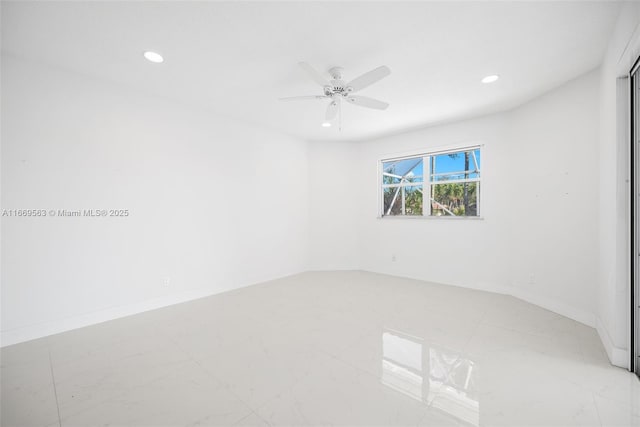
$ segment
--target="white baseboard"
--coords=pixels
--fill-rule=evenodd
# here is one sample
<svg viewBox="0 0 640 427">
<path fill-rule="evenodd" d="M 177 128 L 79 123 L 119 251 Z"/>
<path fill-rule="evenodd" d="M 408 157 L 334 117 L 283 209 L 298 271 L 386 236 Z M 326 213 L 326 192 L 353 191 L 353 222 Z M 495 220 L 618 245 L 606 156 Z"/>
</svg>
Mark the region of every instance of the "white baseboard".
<svg viewBox="0 0 640 427">
<path fill-rule="evenodd" d="M 43 323 L 40 323 L 2 331 L 0 337 L 0 345 L 3 347 L 35 339 L 116 319 L 192 300 L 212 295 L 211 290 L 204 290 L 200 289 L 177 294 L 169 295 L 123 306 L 118 306 L 70 317 Z"/>
<path fill-rule="evenodd" d="M 513 287 L 500 286 L 489 283 L 480 282 L 474 283 L 465 283 L 455 284 L 445 283 L 408 275 L 396 275 L 380 270 L 370 269 L 365 271 L 397 277 L 402 277 L 450 286 L 455 286 L 470 289 L 484 291 L 512 296 L 574 320 L 590 327 L 596 327 L 595 316 L 591 313 L 552 299 L 534 294 L 525 290 Z"/>
<path fill-rule="evenodd" d="M 482 282 L 468 283 L 461 283 L 455 284 L 433 280 L 426 279 L 415 275 L 401 274 L 385 271 L 381 269 L 370 268 L 368 269 L 358 269 L 360 271 L 378 274 L 393 277 L 397 277 L 421 281 L 440 285 L 457 287 L 488 292 L 501 294 L 510 295 L 510 288 L 498 286 Z"/>
<path fill-rule="evenodd" d="M 520 288 L 512 287 L 509 294 L 516 298 L 523 300 L 532 304 L 566 317 L 593 328 L 596 326 L 596 316 L 592 313 L 572 306 L 565 303 L 535 294 Z"/>
<path fill-rule="evenodd" d="M 208 288 L 199 288 L 122 306 L 118 306 L 66 318 L 58 319 L 48 322 L 29 325 L 0 332 L 0 347 L 4 347 L 88 326 L 140 313 L 213 295 L 256 284 L 256 283 L 249 283 L 229 289 L 222 288 L 215 290 Z M 297 274 L 297 272 L 281 276 L 266 278 L 257 283 L 261 283 Z"/>
<path fill-rule="evenodd" d="M 596 317 L 596 330 L 602 342 L 609 359 L 612 365 L 627 369 L 629 368 L 629 354 L 627 350 L 615 346 L 604 324 L 599 317 Z"/>
</svg>

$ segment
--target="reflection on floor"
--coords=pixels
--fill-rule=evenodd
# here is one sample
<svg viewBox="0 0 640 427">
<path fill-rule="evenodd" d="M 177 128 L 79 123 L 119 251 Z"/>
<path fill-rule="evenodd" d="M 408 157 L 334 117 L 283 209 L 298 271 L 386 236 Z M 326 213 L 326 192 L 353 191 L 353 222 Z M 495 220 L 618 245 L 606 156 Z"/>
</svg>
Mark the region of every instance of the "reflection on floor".
<svg viewBox="0 0 640 427">
<path fill-rule="evenodd" d="M 155 426 L 220 425 L 461 425 L 468 426 L 567 425 L 640 425 L 640 383 L 634 375 L 610 365 L 594 329 L 511 297 L 363 272 L 328 272 L 302 274 L 5 348 L 1 352 L 1 426 L 79 426 L 106 425 Z"/>
<path fill-rule="evenodd" d="M 479 399 L 474 390 L 473 376 L 474 372 L 474 364 L 471 360 L 463 358 L 453 352 L 438 347 L 434 345 L 429 346 L 420 338 L 389 330 L 383 333 L 382 383 L 391 388 L 426 404 L 433 409 L 439 410 L 463 423 L 475 426 L 479 425 Z"/>
</svg>

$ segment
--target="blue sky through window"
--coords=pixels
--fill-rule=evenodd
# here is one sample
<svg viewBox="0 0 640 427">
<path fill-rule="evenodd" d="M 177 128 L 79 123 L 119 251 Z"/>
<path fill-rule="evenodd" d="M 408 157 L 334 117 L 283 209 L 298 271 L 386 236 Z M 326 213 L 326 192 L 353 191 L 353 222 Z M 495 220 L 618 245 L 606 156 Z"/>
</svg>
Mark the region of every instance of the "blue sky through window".
<svg viewBox="0 0 640 427">
<path fill-rule="evenodd" d="M 464 152 L 454 153 L 454 157 L 450 154 L 444 154 L 436 156 L 436 173 L 456 172 L 465 170 L 464 165 Z M 478 169 L 480 169 L 480 149 L 473 150 L 475 154 L 478 164 Z M 475 166 L 472 158 L 470 154 L 469 166 L 469 170 L 474 170 Z"/>
<path fill-rule="evenodd" d="M 383 164 L 383 172 L 403 176 L 410 170 L 409 176 L 423 176 L 424 166 L 421 157 L 385 162 Z M 450 154 L 443 154 L 435 156 L 436 169 L 435 173 L 440 174 L 450 172 L 460 172 L 465 170 L 464 165 L 464 151 Z M 436 177 L 436 180 L 459 179 L 465 178 L 463 174 Z M 473 150 L 478 165 L 478 169 L 481 169 L 481 160 L 480 149 Z M 469 170 L 472 171 L 476 168 L 473 160 L 473 156 L 470 155 L 469 164 Z M 468 178 L 479 178 L 477 173 L 471 173 Z M 394 179 L 392 183 L 399 183 L 400 179 Z M 422 182 L 422 179 L 417 180 Z"/>
</svg>

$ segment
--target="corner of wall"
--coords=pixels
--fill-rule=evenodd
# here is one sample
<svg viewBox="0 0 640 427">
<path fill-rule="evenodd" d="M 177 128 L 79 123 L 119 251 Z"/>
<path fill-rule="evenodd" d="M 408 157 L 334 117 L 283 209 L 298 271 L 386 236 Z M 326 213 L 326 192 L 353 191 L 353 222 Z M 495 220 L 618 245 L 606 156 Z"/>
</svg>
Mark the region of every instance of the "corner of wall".
<svg viewBox="0 0 640 427">
<path fill-rule="evenodd" d="M 604 347 L 610 362 L 614 365 L 626 369 L 629 367 L 629 355 L 627 350 L 615 346 L 604 324 L 599 317 L 595 317 L 596 324 L 595 328 Z"/>
</svg>

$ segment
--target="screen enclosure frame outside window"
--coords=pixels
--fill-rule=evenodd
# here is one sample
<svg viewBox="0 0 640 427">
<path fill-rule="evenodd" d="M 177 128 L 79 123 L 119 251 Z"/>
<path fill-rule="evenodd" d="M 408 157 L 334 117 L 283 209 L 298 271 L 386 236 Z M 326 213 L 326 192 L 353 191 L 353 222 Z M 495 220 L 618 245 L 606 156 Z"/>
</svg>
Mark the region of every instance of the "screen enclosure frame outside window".
<svg viewBox="0 0 640 427">
<path fill-rule="evenodd" d="M 481 219 L 481 202 L 483 150 L 484 144 L 478 143 L 431 150 L 422 150 L 397 156 L 388 156 L 378 160 L 378 218 L 431 218 L 464 219 Z M 429 195 L 428 200 L 424 195 Z"/>
</svg>

